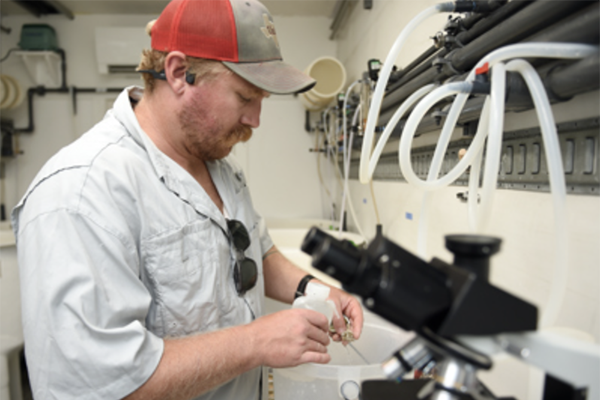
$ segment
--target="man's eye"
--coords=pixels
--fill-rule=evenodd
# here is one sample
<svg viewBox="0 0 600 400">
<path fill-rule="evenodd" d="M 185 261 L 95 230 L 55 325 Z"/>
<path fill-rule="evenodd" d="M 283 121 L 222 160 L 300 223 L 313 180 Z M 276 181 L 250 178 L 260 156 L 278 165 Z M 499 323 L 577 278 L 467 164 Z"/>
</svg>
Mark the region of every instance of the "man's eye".
<svg viewBox="0 0 600 400">
<path fill-rule="evenodd" d="M 252 100 L 248 98 L 243 96 L 244 95 L 238 94 L 240 98 L 243 101 L 241 102 L 248 103 L 251 101 Z"/>
</svg>

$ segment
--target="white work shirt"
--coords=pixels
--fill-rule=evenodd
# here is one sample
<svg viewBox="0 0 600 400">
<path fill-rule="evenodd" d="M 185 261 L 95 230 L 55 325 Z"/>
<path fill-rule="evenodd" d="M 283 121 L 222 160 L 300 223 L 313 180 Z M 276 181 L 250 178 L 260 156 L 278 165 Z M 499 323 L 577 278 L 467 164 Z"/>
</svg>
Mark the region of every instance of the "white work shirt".
<svg viewBox="0 0 600 400">
<path fill-rule="evenodd" d="M 142 130 L 134 114 L 130 98 L 141 96 L 142 90 L 131 86 L 122 92 L 104 119 L 79 139 L 63 149 L 44 166 L 12 214 L 20 270 L 25 351 L 35 399 L 119 399 L 136 390 L 153 374 L 163 354 L 163 338 L 187 336 L 250 322 L 262 314 L 264 295 L 262 256 L 273 244 L 267 232 L 264 221 L 254 210 L 242 170 L 230 157 L 207 164 L 212 178 L 230 216 L 244 223 L 251 236 L 251 247 L 243 253 L 257 263 L 259 276 L 256 286 L 242 297 L 237 294 L 233 278 L 235 254 L 225 218 L 197 181 L 184 169 L 160 151 Z M 259 397 L 260 367 L 234 379 L 199 398 L 210 399 L 254 400 Z"/>
</svg>

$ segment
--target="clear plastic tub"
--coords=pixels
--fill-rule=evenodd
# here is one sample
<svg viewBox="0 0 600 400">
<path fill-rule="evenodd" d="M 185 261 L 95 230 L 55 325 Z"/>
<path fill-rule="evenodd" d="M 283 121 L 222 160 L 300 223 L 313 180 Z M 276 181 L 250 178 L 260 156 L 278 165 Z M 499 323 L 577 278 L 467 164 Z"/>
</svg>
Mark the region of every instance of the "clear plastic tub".
<svg viewBox="0 0 600 400">
<path fill-rule="evenodd" d="M 367 363 L 350 347 L 332 341 L 327 350 L 332 357 L 330 364 L 305 364 L 293 368 L 273 369 L 274 391 L 274 400 L 323 400 L 346 399 L 351 400 L 358 399 L 361 382 L 365 380 L 385 378 L 381 369 L 381 363 L 389 357 L 395 351 L 412 338 L 413 334 L 405 332 L 391 325 L 374 322 L 365 322 L 360 340 L 351 343 L 369 363 Z"/>
</svg>

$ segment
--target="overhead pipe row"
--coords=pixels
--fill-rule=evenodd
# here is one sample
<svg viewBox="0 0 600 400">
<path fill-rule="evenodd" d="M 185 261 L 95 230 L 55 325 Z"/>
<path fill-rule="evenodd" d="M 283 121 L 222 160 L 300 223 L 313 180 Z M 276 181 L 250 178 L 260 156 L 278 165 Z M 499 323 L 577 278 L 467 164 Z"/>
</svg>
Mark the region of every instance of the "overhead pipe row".
<svg viewBox="0 0 600 400">
<path fill-rule="evenodd" d="M 411 94 L 419 88 L 431 83 L 442 82 L 454 76 L 459 75 L 471 69 L 475 63 L 495 48 L 514 43 L 530 40 L 549 26 L 559 23 L 567 17 L 578 12 L 577 17 L 572 20 L 567 19 L 568 25 L 565 29 L 572 33 L 567 35 L 554 27 L 536 41 L 554 41 L 563 42 L 567 40 L 582 43 L 593 43 L 594 37 L 593 30 L 582 29 L 583 26 L 588 27 L 597 22 L 597 3 L 583 2 L 558 2 L 550 0 L 540 0 L 523 8 L 518 12 L 514 13 L 471 40 L 462 48 L 456 49 L 440 59 L 436 65 L 431 65 L 423 72 L 409 81 L 401 80 L 390 86 L 386 93 L 381 105 L 380 124 L 385 124 L 392 114 L 394 109 Z M 504 16 L 502 12 L 507 8 L 519 6 L 524 7 L 518 2 L 509 2 L 487 18 L 491 19 L 497 14 Z M 477 27 L 481 24 L 487 25 L 487 19 L 483 19 L 464 34 L 471 32 L 478 32 Z"/>
</svg>

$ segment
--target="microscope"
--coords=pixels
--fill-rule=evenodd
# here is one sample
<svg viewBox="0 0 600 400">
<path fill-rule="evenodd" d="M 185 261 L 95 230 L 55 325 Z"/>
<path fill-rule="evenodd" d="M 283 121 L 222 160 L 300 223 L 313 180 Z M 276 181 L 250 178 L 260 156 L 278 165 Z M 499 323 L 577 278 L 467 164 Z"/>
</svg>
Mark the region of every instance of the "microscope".
<svg viewBox="0 0 600 400">
<path fill-rule="evenodd" d="M 381 366 L 388 381 L 365 381 L 362 385 L 362 400 L 499 400 L 477 377 L 477 371 L 492 369 L 492 355 L 502 351 L 512 354 L 527 363 L 541 367 L 547 374 L 545 400 L 555 399 L 570 400 L 598 399 L 600 395 L 598 380 L 600 373 L 600 348 L 593 344 L 585 345 L 561 340 L 536 332 L 538 313 L 535 306 L 489 283 L 490 257 L 500 250 L 501 240 L 494 237 L 475 235 L 450 235 L 445 238 L 446 248 L 454 254 L 453 265 L 436 258 L 427 263 L 379 233 L 365 249 L 356 248 L 350 241 L 336 239 L 314 226 L 306 236 L 301 247 L 304 252 L 312 256 L 312 265 L 340 282 L 345 290 L 361 297 L 366 308 L 405 330 L 416 332 L 415 338 L 391 355 Z M 424 371 L 431 379 L 403 379 L 412 371 Z"/>
</svg>

